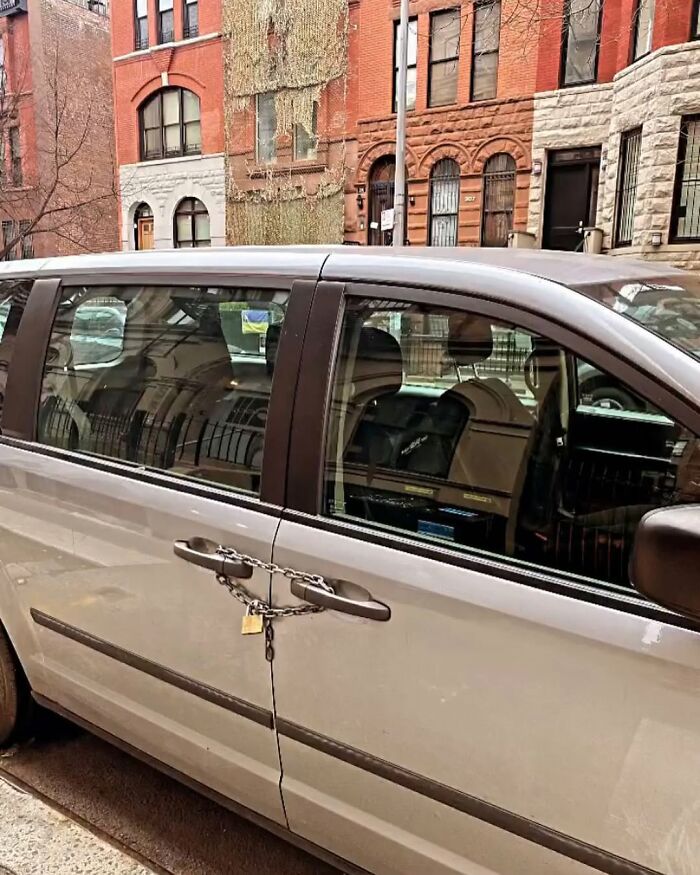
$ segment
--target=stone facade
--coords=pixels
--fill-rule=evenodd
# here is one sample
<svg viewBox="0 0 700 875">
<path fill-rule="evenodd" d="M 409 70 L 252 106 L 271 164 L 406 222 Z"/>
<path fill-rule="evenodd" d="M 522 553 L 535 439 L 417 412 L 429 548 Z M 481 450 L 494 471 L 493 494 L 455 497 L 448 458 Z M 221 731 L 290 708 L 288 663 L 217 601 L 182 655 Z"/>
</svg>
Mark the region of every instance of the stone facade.
<svg viewBox="0 0 700 875">
<path fill-rule="evenodd" d="M 174 241 L 174 216 L 178 205 L 185 198 L 197 198 L 204 204 L 209 213 L 211 225 L 211 246 L 225 245 L 226 239 L 225 173 L 223 153 L 218 155 L 197 156 L 146 162 L 121 166 L 120 171 L 120 186 L 122 225 L 121 230 L 122 249 L 136 249 L 136 240 L 134 222 L 135 213 L 140 204 L 145 203 L 152 209 L 154 218 L 154 248 L 172 248 Z"/>
<path fill-rule="evenodd" d="M 682 116 L 700 112 L 700 43 L 692 43 L 663 47 L 618 73 L 611 83 L 540 93 L 535 96 L 533 135 L 533 161 L 540 161 L 544 172 L 531 180 L 528 229 L 540 241 L 544 210 L 543 195 L 546 184 L 546 156 L 548 150 L 599 145 L 603 148 L 596 225 L 604 231 L 603 248 L 612 255 L 641 257 L 695 269 L 700 268 L 700 244 L 688 243 L 669 244 L 669 238 Z M 621 133 L 641 125 L 642 136 L 632 246 L 613 248 L 613 241 Z M 653 232 L 661 233 L 661 245 L 652 245 Z"/>
</svg>

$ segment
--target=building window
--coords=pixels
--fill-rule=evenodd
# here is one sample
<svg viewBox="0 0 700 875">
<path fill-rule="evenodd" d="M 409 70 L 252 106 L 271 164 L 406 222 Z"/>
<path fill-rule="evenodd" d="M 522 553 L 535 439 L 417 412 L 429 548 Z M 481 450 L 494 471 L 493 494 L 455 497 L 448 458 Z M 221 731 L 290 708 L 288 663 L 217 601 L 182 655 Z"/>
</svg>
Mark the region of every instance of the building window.
<svg viewBox="0 0 700 875">
<path fill-rule="evenodd" d="M 99 15 L 106 16 L 108 13 L 107 0 L 87 0 L 87 6 L 88 10 Z"/>
<path fill-rule="evenodd" d="M 700 240 L 700 116 L 683 117 L 681 125 L 677 170 L 671 226 L 671 238 L 672 242 Z"/>
<path fill-rule="evenodd" d="M 457 102 L 461 21 L 460 8 L 433 13 L 430 18 L 430 48 L 428 98 L 428 105 L 432 107 L 449 105 Z"/>
<path fill-rule="evenodd" d="M 18 126 L 10 127 L 9 134 L 10 155 L 11 175 L 11 183 L 13 187 L 21 187 L 23 184 L 23 178 L 22 155 L 20 130 Z"/>
<path fill-rule="evenodd" d="M 148 0 L 135 0 L 135 50 L 142 50 L 149 47 L 148 16 Z"/>
<path fill-rule="evenodd" d="M 496 97 L 497 91 L 499 49 L 500 41 L 501 1 L 497 0 L 477 0 L 474 7 L 474 26 L 472 64 L 471 99 L 477 101 Z"/>
<path fill-rule="evenodd" d="M 257 94 L 256 121 L 256 151 L 257 161 L 261 163 L 269 163 L 276 161 L 277 149 L 276 139 L 277 127 L 276 99 L 274 93 Z"/>
<path fill-rule="evenodd" d="M 301 123 L 294 126 L 294 160 L 311 160 L 317 158 L 317 145 L 318 105 L 315 101 L 313 105 L 311 124 L 313 130 L 309 133 Z"/>
<path fill-rule="evenodd" d="M 458 163 L 452 159 L 446 158 L 437 162 L 432 169 L 430 181 L 430 224 L 429 245 L 434 246 L 456 246 L 458 242 L 458 222 L 460 191 L 460 171 Z"/>
<path fill-rule="evenodd" d="M 187 198 L 180 202 L 175 214 L 175 225 L 174 244 L 176 248 L 198 248 L 211 246 L 210 219 L 207 209 L 199 199 Z"/>
<path fill-rule="evenodd" d="M 632 60 L 635 61 L 647 54 L 651 51 L 653 31 L 655 0 L 637 0 L 634 14 L 633 29 Z"/>
<path fill-rule="evenodd" d="M 150 160 L 188 155 L 201 154 L 201 144 L 200 101 L 197 95 L 185 89 L 173 88 L 161 90 L 149 98 L 142 106 L 140 112 L 140 120 L 142 136 L 142 160 Z"/>
<path fill-rule="evenodd" d="M 417 37 L 418 23 L 417 18 L 410 18 L 408 28 L 408 52 L 406 98 L 406 110 L 414 110 L 416 103 L 416 95 L 417 81 L 416 77 L 417 61 Z M 399 56 L 399 22 L 395 22 L 394 29 L 394 62 L 393 105 L 393 111 L 397 113 L 398 107 Z"/>
<path fill-rule="evenodd" d="M 198 0 L 184 0 L 184 39 L 197 37 L 199 34 Z"/>
<path fill-rule="evenodd" d="M 642 132 L 641 127 L 623 133 L 621 139 L 616 199 L 616 220 L 614 240 L 616 246 L 631 245 L 633 237 L 635 205 L 636 201 Z"/>
<path fill-rule="evenodd" d="M 482 246 L 491 247 L 503 247 L 507 245 L 509 232 L 513 229 L 513 220 L 516 180 L 516 167 L 514 159 L 506 153 L 500 153 L 491 157 L 485 164 L 483 176 L 482 241 Z"/>
<path fill-rule="evenodd" d="M 174 0 L 158 0 L 158 41 L 160 44 L 167 43 L 174 41 Z"/>
<path fill-rule="evenodd" d="M 601 0 L 569 0 L 565 24 L 566 29 L 562 70 L 562 81 L 564 85 L 574 85 L 595 82 L 597 73 Z"/>
<path fill-rule="evenodd" d="M 3 249 L 14 242 L 14 244 L 5 254 L 3 260 L 10 261 L 25 258 L 23 259 L 34 258 L 34 251 L 32 235 L 27 232 L 32 224 L 28 221 L 15 222 L 17 221 L 7 220 L 2 222 L 1 228 L 2 234 L 2 239 L 0 243 Z"/>
<path fill-rule="evenodd" d="M 696 0 L 693 4 L 693 8 L 691 24 L 691 32 L 690 36 L 691 40 L 700 39 L 700 0 Z"/>
</svg>

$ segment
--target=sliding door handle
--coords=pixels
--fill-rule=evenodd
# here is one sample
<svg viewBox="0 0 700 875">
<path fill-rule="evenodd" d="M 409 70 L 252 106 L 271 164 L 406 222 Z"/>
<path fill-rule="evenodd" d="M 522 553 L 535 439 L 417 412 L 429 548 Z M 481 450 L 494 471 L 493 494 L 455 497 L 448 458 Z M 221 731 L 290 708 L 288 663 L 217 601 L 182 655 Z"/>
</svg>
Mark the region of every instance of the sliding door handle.
<svg viewBox="0 0 700 875">
<path fill-rule="evenodd" d="M 357 599 L 346 597 L 340 594 L 331 593 L 310 583 L 306 583 L 300 579 L 296 579 L 291 582 L 291 591 L 293 595 L 302 600 L 327 609 L 381 622 L 387 622 L 391 616 L 391 610 L 387 605 L 370 599 Z"/>
<path fill-rule="evenodd" d="M 253 570 L 251 566 L 224 557 L 219 551 L 219 545 L 207 539 L 197 537 L 187 540 L 175 540 L 173 547 L 175 555 L 187 562 L 225 576 L 240 579 L 248 579 L 252 577 Z"/>
</svg>

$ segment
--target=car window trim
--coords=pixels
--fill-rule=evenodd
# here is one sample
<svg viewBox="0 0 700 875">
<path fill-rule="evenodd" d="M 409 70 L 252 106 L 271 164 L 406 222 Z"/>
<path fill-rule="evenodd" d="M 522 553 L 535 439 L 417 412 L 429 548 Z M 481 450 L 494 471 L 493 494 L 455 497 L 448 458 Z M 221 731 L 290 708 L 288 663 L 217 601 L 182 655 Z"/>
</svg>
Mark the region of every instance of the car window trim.
<svg viewBox="0 0 700 875">
<path fill-rule="evenodd" d="M 571 353 L 582 355 L 647 398 L 650 387 L 663 400 L 649 399 L 694 433 L 700 435 L 700 413 L 671 392 L 650 374 L 641 373 L 636 366 L 596 341 L 539 313 L 477 296 L 432 289 L 392 286 L 375 283 L 320 281 L 317 286 L 307 330 L 292 424 L 286 504 L 283 519 L 421 556 L 559 594 L 690 630 L 700 632 L 700 623 L 673 613 L 647 600 L 633 589 L 616 591 L 616 585 L 542 566 L 530 565 L 508 557 L 464 548 L 458 552 L 383 530 L 379 531 L 365 521 L 322 515 L 322 498 L 328 418 L 333 388 L 334 368 L 347 298 L 354 297 L 449 307 L 485 316 L 529 330 L 561 343 Z M 674 411 L 670 412 L 664 402 L 672 402 Z"/>
<path fill-rule="evenodd" d="M 306 329 L 317 281 L 284 276 L 212 273 L 122 273 L 116 274 L 70 274 L 35 280 L 18 333 L 13 359 L 8 378 L 1 442 L 72 463 L 187 493 L 280 515 L 286 496 L 286 471 L 294 396 Z M 276 377 L 271 392 L 264 445 L 259 496 L 220 487 L 213 481 L 203 481 L 203 487 L 167 472 L 130 465 L 122 460 L 65 450 L 40 443 L 37 438 L 39 408 L 43 383 L 46 356 L 63 288 L 82 285 L 91 287 L 114 286 L 182 286 L 251 289 L 287 292 L 289 297 L 275 368 Z"/>
</svg>

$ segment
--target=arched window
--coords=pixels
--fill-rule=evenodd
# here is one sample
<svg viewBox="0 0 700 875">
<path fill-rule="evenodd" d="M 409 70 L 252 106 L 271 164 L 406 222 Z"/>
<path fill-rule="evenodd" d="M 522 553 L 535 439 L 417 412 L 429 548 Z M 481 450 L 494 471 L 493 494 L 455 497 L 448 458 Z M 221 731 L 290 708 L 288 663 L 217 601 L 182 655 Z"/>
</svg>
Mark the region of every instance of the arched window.
<svg viewBox="0 0 700 875">
<path fill-rule="evenodd" d="M 178 205 L 175 214 L 174 244 L 176 248 L 194 248 L 207 247 L 211 246 L 210 221 L 209 212 L 200 200 L 193 198 L 186 198 Z"/>
<path fill-rule="evenodd" d="M 200 101 L 198 96 L 189 90 L 178 88 L 169 88 L 159 91 L 150 97 L 142 105 L 139 111 L 141 134 L 141 160 L 147 160 L 196 154 L 201 153 Z"/>
<path fill-rule="evenodd" d="M 489 158 L 484 167 L 483 182 L 482 231 L 481 240 L 482 246 L 495 247 L 503 247 L 507 245 L 509 232 L 513 227 L 513 216 L 515 196 L 516 170 L 515 160 L 509 154 L 500 153 Z"/>
<path fill-rule="evenodd" d="M 137 250 L 150 250 L 154 248 L 154 219 L 152 210 L 149 205 L 145 203 L 141 203 L 135 211 L 134 220 L 135 244 Z"/>
<path fill-rule="evenodd" d="M 437 162 L 433 167 L 430 180 L 430 221 L 429 244 L 433 246 L 456 246 L 458 242 L 458 232 L 460 189 L 460 171 L 458 163 L 448 157 Z"/>
</svg>

